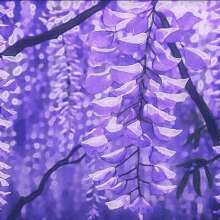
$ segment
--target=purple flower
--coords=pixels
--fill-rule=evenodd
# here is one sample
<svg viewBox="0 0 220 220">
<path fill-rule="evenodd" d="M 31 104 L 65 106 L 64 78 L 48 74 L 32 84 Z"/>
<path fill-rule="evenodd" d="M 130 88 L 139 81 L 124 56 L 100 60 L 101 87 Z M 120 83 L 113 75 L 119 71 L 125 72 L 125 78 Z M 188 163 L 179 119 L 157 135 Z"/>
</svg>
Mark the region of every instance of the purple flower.
<svg viewBox="0 0 220 220">
<path fill-rule="evenodd" d="M 139 195 L 129 206 L 129 209 L 133 212 L 137 210 L 138 210 L 138 211 L 141 215 L 149 213 L 148 212 L 148 210 L 153 211 L 152 207 L 151 206 L 145 199 L 145 198 Z"/>
</svg>

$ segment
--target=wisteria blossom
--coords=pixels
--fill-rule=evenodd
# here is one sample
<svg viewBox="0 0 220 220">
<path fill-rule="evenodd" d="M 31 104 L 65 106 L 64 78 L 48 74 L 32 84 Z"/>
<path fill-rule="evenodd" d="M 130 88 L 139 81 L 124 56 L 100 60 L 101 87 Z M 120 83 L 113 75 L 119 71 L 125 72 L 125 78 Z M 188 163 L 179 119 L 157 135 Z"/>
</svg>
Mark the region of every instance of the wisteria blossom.
<svg viewBox="0 0 220 220">
<path fill-rule="evenodd" d="M 21 219 L 45 220 L 78 219 L 88 220 L 127 219 L 147 220 L 156 219 L 182 219 L 186 220 L 205 219 L 220 219 L 220 174 L 218 170 L 220 157 L 220 78 L 219 71 L 220 3 L 216 1 L 89 1 L 48 1 L 0 1 L 0 8 L 0 184 L 0 219 L 12 220 Z"/>
</svg>

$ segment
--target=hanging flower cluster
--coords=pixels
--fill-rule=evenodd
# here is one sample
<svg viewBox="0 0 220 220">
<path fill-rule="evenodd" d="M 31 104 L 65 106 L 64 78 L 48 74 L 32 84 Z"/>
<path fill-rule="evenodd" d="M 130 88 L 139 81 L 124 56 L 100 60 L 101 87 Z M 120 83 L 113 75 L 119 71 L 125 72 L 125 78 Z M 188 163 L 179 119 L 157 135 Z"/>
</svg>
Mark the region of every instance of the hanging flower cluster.
<svg viewBox="0 0 220 220">
<path fill-rule="evenodd" d="M 182 130 L 174 128 L 176 118 L 172 113 L 177 103 L 185 101 L 188 93 L 180 91 L 186 86 L 188 79 L 178 79 L 177 65 L 183 61 L 179 58 L 173 57 L 167 47 L 167 43 L 179 42 L 183 40 L 183 32 L 190 29 L 201 19 L 190 13 L 177 19 L 177 24 L 172 28 L 158 28 L 155 22 L 157 18 L 157 11 L 163 11 L 163 6 L 155 8 L 155 4 L 150 2 L 139 2 L 133 3 L 113 2 L 104 11 L 102 29 L 91 32 L 88 38 L 88 43 L 91 47 L 90 65 L 97 66 L 104 65 L 106 69 L 104 72 L 93 72 L 89 73 L 84 84 L 85 89 L 91 94 L 97 94 L 109 89 L 110 95 L 103 99 L 93 101 L 93 109 L 96 115 L 102 118 L 100 125 L 84 137 L 82 144 L 87 154 L 91 156 L 95 151 L 102 152 L 108 148 L 110 153 L 100 156 L 104 161 L 113 165 L 90 175 L 99 190 L 110 190 L 119 195 L 126 190 L 128 183 L 132 181 L 135 188 L 113 200 L 106 203 L 110 209 L 116 209 L 121 207 L 129 208 L 133 211 L 138 210 L 140 219 L 152 208 L 147 199 L 141 189 L 144 183 L 149 187 L 151 194 L 159 195 L 170 192 L 174 189 L 175 185 L 161 184 L 163 180 L 175 178 L 175 173 L 168 168 L 165 164 L 176 152 L 164 146 L 161 141 L 168 141 L 180 134 Z M 184 48 L 184 61 L 187 67 L 196 70 L 201 69 L 210 64 L 209 58 L 206 54 L 193 48 Z M 133 159 L 134 167 L 123 173 L 121 168 L 130 158 Z M 146 173 L 151 175 L 150 180 L 143 179 L 141 170 L 148 166 Z M 114 147 L 114 141 L 123 137 L 120 146 Z M 184 17 L 190 18 L 190 24 L 186 24 Z M 167 13 L 174 13 L 166 8 Z M 137 22 L 143 25 L 135 25 Z"/>
<path fill-rule="evenodd" d="M 11 116 L 15 115 L 16 113 L 13 109 L 8 109 L 7 104 L 8 100 L 9 102 L 10 93 L 15 91 L 17 86 L 15 81 L 5 69 L 4 62 L 4 58 L 2 58 L 0 70 L 0 122 L 1 132 L 2 132 L 12 126 L 11 119 L 10 121 Z M 5 45 L 7 45 L 7 42 L 9 38 L 13 33 L 15 26 L 13 25 L 5 25 L 1 20 L 0 29 L 0 39 L 1 49 L 4 49 Z M 6 157 L 6 155 L 10 152 L 9 148 L 9 144 L 0 141 L 0 154 L 2 157 Z M 1 185 L 2 187 L 9 186 L 9 184 L 7 180 L 10 176 L 2 171 L 0 171 L 0 179 Z M 5 196 L 11 193 L 12 192 L 7 192 L 0 190 L 0 200 L 1 206 L 6 204 L 7 203 L 5 199 L 4 198 Z M 1 161 L 0 164 L 0 170 L 7 170 L 11 168 L 9 165 Z M 1 10 L 0 17 L 2 17 L 12 10 L 12 7 L 7 10 L 6 10 L 2 8 Z"/>
<path fill-rule="evenodd" d="M 16 68 L 18 77 L 23 69 L 26 75 L 18 78 L 21 87 L 22 107 L 25 111 L 24 119 L 28 132 L 24 136 L 25 148 L 31 151 L 21 151 L 25 155 L 32 154 L 23 159 L 20 171 L 27 166 L 25 175 L 30 173 L 34 180 L 33 187 L 38 186 L 42 187 L 40 180 L 51 175 L 51 180 L 49 188 L 53 190 L 52 196 L 56 199 L 55 215 L 60 219 L 66 202 L 61 196 L 69 196 L 74 204 L 73 210 L 78 210 L 84 198 L 89 209 L 87 213 L 87 219 L 98 219 L 102 214 L 100 210 L 103 200 L 110 211 L 122 208 L 138 213 L 139 219 L 144 219 L 144 215 L 148 215 L 156 203 L 175 190 L 177 199 L 181 198 L 197 201 L 199 215 L 206 201 L 201 200 L 202 191 L 213 187 L 212 173 L 209 164 L 220 158 L 220 148 L 215 143 L 213 149 L 218 155 L 213 159 L 207 160 L 201 157 L 191 159 L 192 155 L 208 157 L 214 152 L 197 149 L 203 145 L 209 146 L 208 135 L 204 137 L 208 121 L 200 105 L 209 110 L 207 116 L 215 121 L 217 130 L 219 110 L 219 93 L 218 58 L 219 50 L 217 38 L 219 34 L 218 15 L 219 3 L 212 2 L 208 13 L 203 13 L 202 3 L 193 3 L 194 9 L 184 2 L 148 1 L 113 1 L 107 5 L 103 0 L 98 3 L 83 1 L 79 2 L 63 1 L 48 1 L 43 3 L 45 7 L 44 11 L 36 10 L 38 3 L 18 4 L 21 8 L 16 18 L 20 16 L 19 31 L 10 39 L 14 26 L 0 24 L 0 40 L 2 52 L 5 48 L 4 43 L 8 46 L 16 42 L 17 37 L 31 34 L 48 37 L 43 44 L 25 49 L 25 54 Z M 11 65 L 7 70 L 1 62 L 0 79 L 0 105 L 1 109 L 0 125 L 7 128 L 11 125 L 10 116 L 16 113 L 6 106 L 10 92 L 16 89 L 15 81 L 9 76 Z M 208 35 L 200 30 L 210 16 L 214 27 L 214 33 L 209 33 L 210 40 L 207 46 L 203 40 L 198 44 L 199 35 Z M 180 156 L 191 160 L 176 166 L 186 170 L 181 179 L 170 163 Z M 43 214 L 47 209 L 43 195 L 33 206 L 40 208 Z M 181 149 L 182 139 L 185 146 L 194 143 L 192 154 Z M 9 145 L 0 141 L 1 154 L 5 157 L 5 152 L 9 152 Z M 0 172 L 0 181 L 3 187 L 7 185 L 8 175 Z M 182 113 L 189 103 L 194 115 Z M 81 177 L 89 176 L 89 182 L 82 185 Z M 31 181 L 27 183 L 24 179 L 17 185 L 31 186 Z M 10 169 L 7 164 L 0 162 L 0 169 Z M 0 203 L 6 203 L 2 197 L 9 194 L 1 191 Z M 23 28 L 29 19 L 31 30 Z M 68 165 L 60 171 L 52 173 L 62 165 Z M 108 6 L 101 12 L 99 6 L 104 4 Z M 57 36 L 61 27 L 67 31 Z M 29 37 L 21 40 L 17 45 L 22 45 Z M 196 193 L 189 194 L 191 185 Z M 201 184 L 203 179 L 208 180 L 207 185 Z M 171 200 L 167 197 L 165 210 Z M 67 25 L 73 26 L 75 21 L 75 27 L 70 30 Z M 172 205 L 173 209 L 180 205 L 180 203 Z M 215 179 L 219 179 L 220 174 L 216 173 Z M 90 6 L 92 11 L 84 13 Z M 44 168 L 50 171 L 44 175 Z M 219 201 L 218 192 L 214 198 Z M 79 156 L 85 151 L 87 155 L 83 154 L 80 160 Z M 218 191 L 219 183 L 214 184 Z M 24 96 L 32 97 L 30 101 Z M 71 152 L 67 158 L 61 159 Z M 185 124 L 179 124 L 186 119 Z M 30 194 L 27 186 L 26 193 Z M 15 185 L 20 193 L 19 186 Z M 30 15 L 26 12 L 30 9 Z M 43 15 L 35 19 L 39 14 Z"/>
</svg>

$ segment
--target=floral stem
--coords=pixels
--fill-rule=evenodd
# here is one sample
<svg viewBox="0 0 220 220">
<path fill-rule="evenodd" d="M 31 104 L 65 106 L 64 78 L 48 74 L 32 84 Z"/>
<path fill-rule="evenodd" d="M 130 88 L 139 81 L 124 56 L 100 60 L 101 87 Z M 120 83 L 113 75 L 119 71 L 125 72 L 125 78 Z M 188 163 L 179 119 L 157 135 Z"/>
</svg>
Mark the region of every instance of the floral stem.
<svg viewBox="0 0 220 220">
<path fill-rule="evenodd" d="M 134 168 L 125 173 L 122 174 L 117 177 L 121 177 L 129 174 L 135 170 L 136 170 L 136 167 L 134 167 Z"/>
<path fill-rule="evenodd" d="M 147 102 L 144 97 L 144 91 L 146 88 L 144 82 L 144 76 L 146 76 L 147 57 L 148 45 L 150 48 L 150 44 L 149 41 L 151 32 L 153 25 L 154 18 L 155 14 L 155 6 L 154 6 L 149 16 L 152 15 L 151 22 L 150 26 L 148 30 L 148 35 L 146 40 L 146 44 L 144 56 L 144 68 L 142 76 L 141 85 L 140 83 L 140 88 L 141 92 L 139 100 L 139 110 L 138 117 L 139 119 L 149 123 L 151 123 L 151 122 L 147 120 L 143 120 L 141 112 L 143 108 L 143 101 Z"/>
<path fill-rule="evenodd" d="M 138 147 L 138 155 L 137 153 L 138 158 L 137 171 L 137 177 L 138 191 L 141 196 L 142 194 L 141 195 L 140 181 L 139 173 L 140 159 L 140 150 Z"/>
<path fill-rule="evenodd" d="M 138 104 L 138 102 L 135 103 L 129 106 L 117 114 L 117 117 L 124 113 L 126 111 L 133 107 L 137 106 Z"/>
<path fill-rule="evenodd" d="M 122 162 L 119 164 L 114 167 L 116 168 L 122 165 L 129 159 L 139 151 L 137 150 L 135 151 L 128 157 Z"/>
</svg>

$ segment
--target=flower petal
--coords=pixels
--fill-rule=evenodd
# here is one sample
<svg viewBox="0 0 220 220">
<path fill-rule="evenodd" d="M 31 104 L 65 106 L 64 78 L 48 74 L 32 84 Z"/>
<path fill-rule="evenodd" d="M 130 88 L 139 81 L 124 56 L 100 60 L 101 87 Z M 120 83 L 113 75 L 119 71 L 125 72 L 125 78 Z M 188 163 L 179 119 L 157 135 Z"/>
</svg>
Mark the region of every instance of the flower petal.
<svg viewBox="0 0 220 220">
<path fill-rule="evenodd" d="M 109 189 L 117 184 L 117 181 L 118 177 L 113 177 L 111 178 L 106 182 L 102 184 L 95 187 L 97 190 L 105 190 Z"/>
<path fill-rule="evenodd" d="M 104 73 L 99 73 L 89 74 L 86 79 L 84 83 L 84 88 L 91 94 L 96 94 L 102 92 L 108 88 L 112 83 L 111 75 L 108 73 L 102 72 Z"/>
<path fill-rule="evenodd" d="M 168 149 L 164 147 L 160 147 L 154 146 L 154 148 L 153 148 L 149 158 L 152 163 L 165 162 L 166 162 L 177 152 Z"/>
<path fill-rule="evenodd" d="M 119 208 L 123 206 L 126 209 L 130 202 L 130 196 L 128 195 L 123 195 L 121 196 L 116 199 L 109 202 L 106 202 L 106 204 L 110 210 L 118 209 Z"/>
<path fill-rule="evenodd" d="M 211 59 L 209 55 L 195 48 L 186 48 L 185 46 L 184 50 L 185 58 L 185 62 L 187 67 L 193 70 L 200 70 L 211 64 Z"/>
<path fill-rule="evenodd" d="M 183 41 L 184 38 L 182 32 L 178 29 L 180 28 L 161 28 L 156 31 L 156 40 L 161 43 L 163 43 L 165 41 L 169 43 L 172 43 L 179 42 Z"/>
<path fill-rule="evenodd" d="M 105 162 L 110 163 L 119 163 L 125 158 L 126 154 L 127 151 L 125 147 L 124 147 L 120 149 L 108 154 L 101 156 L 101 157 Z"/>
<path fill-rule="evenodd" d="M 139 75 L 142 72 L 143 68 L 141 64 L 139 63 L 135 63 L 135 64 L 124 66 L 112 66 L 111 71 L 112 80 L 120 84 L 123 84 L 130 81 L 134 79 L 134 77 Z"/>
<path fill-rule="evenodd" d="M 139 139 L 143 132 L 142 131 L 141 124 L 140 126 L 140 122 L 141 121 L 137 120 L 131 124 L 127 126 L 126 135 L 132 139 Z"/>
<path fill-rule="evenodd" d="M 176 185 L 172 185 L 166 186 L 168 185 L 162 185 L 151 183 L 150 188 L 151 194 L 158 195 L 162 195 L 172 192 L 176 187 Z"/>
<path fill-rule="evenodd" d="M 89 34 L 88 40 L 88 44 L 91 46 L 95 46 L 100 48 L 104 48 L 108 47 L 112 44 L 114 37 L 114 32 L 110 31 L 103 30 L 99 31 L 94 31 Z"/>
<path fill-rule="evenodd" d="M 147 104 L 144 106 L 143 113 L 144 117 L 148 117 L 149 118 L 155 123 L 162 123 L 166 121 L 175 121 L 176 119 L 176 117 L 174 116 L 172 116 L 165 112 L 160 110 L 151 104 Z"/>
<path fill-rule="evenodd" d="M 182 17 L 181 17 L 177 20 L 178 26 L 179 26 L 181 30 L 187 31 L 191 29 L 192 29 L 193 26 L 197 23 L 201 21 L 202 19 L 196 16 L 190 12 L 185 13 Z"/>
<path fill-rule="evenodd" d="M 113 176 L 115 172 L 115 167 L 110 167 L 105 169 L 95 172 L 97 173 L 91 174 L 89 174 L 89 176 L 93 181 L 97 182 L 101 181 L 106 178 L 106 177 L 110 175 L 111 176 Z"/>
<path fill-rule="evenodd" d="M 181 60 L 180 58 L 176 58 L 171 56 L 172 55 L 162 54 L 156 54 L 158 55 L 154 58 L 153 63 L 153 68 L 158 71 L 167 71 L 175 68 Z"/>
<path fill-rule="evenodd" d="M 176 177 L 176 173 L 175 173 L 167 168 L 167 167 L 162 164 L 158 164 L 154 166 L 161 168 L 168 179 L 172 179 Z"/>
<path fill-rule="evenodd" d="M 100 116 L 111 116 L 109 115 L 113 112 L 117 113 L 121 106 L 122 96 L 118 96 L 120 97 L 107 97 L 103 99 L 97 101 L 93 101 L 92 106 L 93 104 L 93 109 L 95 113 L 96 114 Z"/>
<path fill-rule="evenodd" d="M 86 153 L 90 156 L 92 155 L 94 151 L 100 151 L 100 150 L 102 151 L 104 147 L 105 147 L 108 142 L 108 141 L 104 135 L 99 135 L 101 136 L 92 137 L 88 139 L 81 142 L 81 144 L 83 147 Z"/>
<path fill-rule="evenodd" d="M 113 27 L 117 25 L 117 24 L 125 19 L 128 19 L 133 18 L 136 16 L 133 14 L 127 13 L 123 13 L 111 10 L 112 9 L 106 8 L 105 9 L 103 15 L 103 23 L 107 26 Z"/>
<path fill-rule="evenodd" d="M 154 125 L 153 127 L 154 131 L 154 133 L 158 139 L 166 141 L 168 141 L 172 138 L 175 137 L 182 132 L 182 130 L 170 129 L 171 128 L 162 127 Z"/>
<path fill-rule="evenodd" d="M 144 148 L 147 147 L 152 146 L 152 140 L 145 134 L 143 134 L 138 141 L 138 145 L 140 148 Z"/>
<path fill-rule="evenodd" d="M 123 181 L 119 183 L 115 186 L 111 188 L 111 192 L 112 191 L 117 195 L 122 193 L 125 189 L 127 184 L 126 180 Z"/>
<path fill-rule="evenodd" d="M 9 73 L 3 70 L 0 70 L 0 77 L 3 79 L 7 79 L 9 77 Z"/>
</svg>

